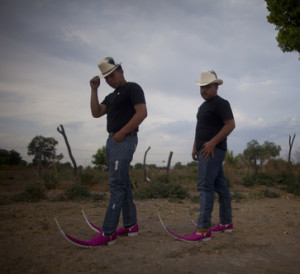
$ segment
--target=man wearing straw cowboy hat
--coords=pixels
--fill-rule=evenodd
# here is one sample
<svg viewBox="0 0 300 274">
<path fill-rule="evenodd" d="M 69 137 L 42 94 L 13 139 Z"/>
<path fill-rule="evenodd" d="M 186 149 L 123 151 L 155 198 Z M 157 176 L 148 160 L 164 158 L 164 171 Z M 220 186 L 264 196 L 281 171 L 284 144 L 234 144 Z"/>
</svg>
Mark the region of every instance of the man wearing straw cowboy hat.
<svg viewBox="0 0 300 274">
<path fill-rule="evenodd" d="M 192 158 L 198 162 L 198 182 L 197 189 L 200 195 L 200 211 L 197 223 L 197 230 L 191 235 L 191 240 L 197 241 L 210 239 L 211 235 L 211 231 L 216 232 L 231 232 L 233 228 L 232 220 L 231 197 L 225 179 L 222 164 L 225 158 L 227 147 L 227 136 L 232 132 L 235 127 L 235 123 L 232 111 L 229 102 L 225 100 L 218 95 L 218 87 L 223 84 L 223 80 L 219 79 L 214 71 L 206 71 L 201 73 L 200 81 L 195 82 L 200 88 L 200 93 L 205 102 L 199 107 L 197 115 L 197 123 L 193 148 L 192 153 Z M 219 202 L 219 213 L 220 223 L 211 229 L 211 215 L 214 203 L 214 192 L 218 192 Z"/>
<path fill-rule="evenodd" d="M 106 158 L 109 168 L 110 201 L 107 208 L 102 228 L 102 232 L 97 237 L 97 245 L 102 245 L 114 243 L 118 235 L 127 235 L 132 236 L 137 235 L 138 231 L 137 216 L 130 183 L 129 169 L 138 141 L 137 135 L 139 126 L 147 115 L 147 109 L 143 90 L 138 84 L 126 81 L 121 64 L 116 63 L 112 57 L 106 57 L 99 62 L 98 66 L 107 84 L 114 89 L 100 104 L 98 100 L 98 89 L 100 85 L 100 78 L 96 76 L 90 80 L 91 92 L 91 111 L 93 117 L 98 118 L 106 114 L 107 116 L 107 130 L 109 134 L 106 145 Z M 121 210 L 123 218 L 123 226 L 117 229 Z"/>
</svg>

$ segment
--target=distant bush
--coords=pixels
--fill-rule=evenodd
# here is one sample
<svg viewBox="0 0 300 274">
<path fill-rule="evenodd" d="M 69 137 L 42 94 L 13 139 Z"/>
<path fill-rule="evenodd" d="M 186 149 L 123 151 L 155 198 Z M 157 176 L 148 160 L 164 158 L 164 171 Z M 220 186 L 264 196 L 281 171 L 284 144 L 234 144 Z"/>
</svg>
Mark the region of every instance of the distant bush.
<svg viewBox="0 0 300 274">
<path fill-rule="evenodd" d="M 297 176 L 292 173 L 288 172 L 284 172 L 276 176 L 274 176 L 275 178 L 276 183 L 279 184 L 287 185 L 288 183 L 292 181 L 297 180 Z"/>
<path fill-rule="evenodd" d="M 262 185 L 271 186 L 281 185 L 285 186 L 283 187 L 287 192 L 292 193 L 296 195 L 300 195 L 300 174 L 298 173 L 284 172 L 280 174 L 271 174 L 261 173 L 243 176 L 243 185 L 246 186 Z M 268 193 L 265 193 L 264 197 L 267 197 L 267 195 L 272 195 Z"/>
<path fill-rule="evenodd" d="M 244 176 L 243 179 L 242 184 L 245 186 L 253 186 L 256 182 L 255 178 L 253 178 L 253 175 L 248 175 L 248 174 Z"/>
<path fill-rule="evenodd" d="M 247 186 L 260 185 L 272 186 L 276 185 L 276 180 L 274 177 L 274 176 L 263 173 L 257 173 L 259 174 L 246 175 L 243 179 L 243 185 Z"/>
<path fill-rule="evenodd" d="M 78 177 L 81 184 L 88 186 L 92 186 L 98 184 L 107 185 L 108 179 L 109 174 L 107 170 L 101 170 L 97 168 L 86 167 L 86 168 L 79 171 Z"/>
<path fill-rule="evenodd" d="M 95 180 L 94 175 L 92 172 L 88 171 L 85 171 L 80 173 L 80 180 L 82 184 L 87 185 L 91 185 L 95 184 Z"/>
<path fill-rule="evenodd" d="M 298 181 L 291 181 L 287 183 L 286 187 L 286 191 L 290 193 L 292 193 L 299 196 L 300 194 L 300 182 Z"/>
<path fill-rule="evenodd" d="M 300 195 L 300 173 L 295 173 L 297 174 L 286 174 L 286 175 L 281 177 L 281 183 L 285 185 L 285 190 L 290 193 L 292 193 L 296 195 Z"/>
<path fill-rule="evenodd" d="M 38 186 L 34 186 L 30 187 L 27 187 L 24 192 L 21 193 L 16 195 L 11 199 L 16 202 L 38 202 L 46 198 L 44 191 L 45 190 Z"/>
<path fill-rule="evenodd" d="M 191 195 L 190 198 L 191 202 L 195 203 L 199 203 L 199 195 Z"/>
<path fill-rule="evenodd" d="M 234 192 L 231 196 L 231 199 L 236 201 L 237 202 L 241 202 L 241 201 L 246 199 L 245 195 L 239 192 L 235 191 Z"/>
<path fill-rule="evenodd" d="M 134 194 L 134 198 L 144 200 L 142 199 L 161 198 L 182 199 L 184 199 L 188 197 L 188 193 L 180 184 L 169 182 L 165 179 L 161 178 L 161 179 L 151 183 L 142 189 L 135 192 Z"/>
<path fill-rule="evenodd" d="M 249 197 L 250 199 L 254 199 L 271 198 L 279 198 L 280 196 L 280 194 L 276 192 L 271 191 L 267 189 L 263 190 L 258 190 L 252 191 L 249 193 Z"/>
<path fill-rule="evenodd" d="M 92 194 L 92 200 L 95 201 L 102 201 L 106 199 L 107 197 L 106 193 L 95 193 L 97 194 Z"/>
<path fill-rule="evenodd" d="M 280 194 L 269 190 L 267 189 L 263 191 L 263 196 L 267 198 L 279 198 L 280 196 Z"/>
<path fill-rule="evenodd" d="M 84 185 L 78 183 L 71 185 L 69 188 L 64 191 L 64 193 L 59 195 L 51 200 L 52 201 L 56 202 L 57 201 L 69 201 L 67 200 L 76 201 L 86 201 L 91 200 L 95 202 L 103 201 L 107 199 L 107 194 L 105 193 L 90 193 L 87 187 Z"/>
<path fill-rule="evenodd" d="M 22 159 L 22 158 L 19 153 L 14 150 L 9 151 L 4 149 L 0 149 L 0 166 L 5 165 L 18 165 L 23 162 Z"/>
<path fill-rule="evenodd" d="M 81 184 L 73 184 L 67 189 L 66 190 L 64 194 L 67 200 L 74 200 L 76 201 L 81 200 L 85 200 L 91 198 L 91 194 L 86 186 L 85 186 Z"/>
<path fill-rule="evenodd" d="M 52 172 L 45 172 L 42 177 L 43 177 L 44 184 L 46 189 L 55 189 L 59 182 L 59 180 L 57 176 Z"/>
<path fill-rule="evenodd" d="M 225 174 L 225 177 L 226 183 L 229 189 L 232 185 L 232 183 L 230 178 Z"/>
</svg>

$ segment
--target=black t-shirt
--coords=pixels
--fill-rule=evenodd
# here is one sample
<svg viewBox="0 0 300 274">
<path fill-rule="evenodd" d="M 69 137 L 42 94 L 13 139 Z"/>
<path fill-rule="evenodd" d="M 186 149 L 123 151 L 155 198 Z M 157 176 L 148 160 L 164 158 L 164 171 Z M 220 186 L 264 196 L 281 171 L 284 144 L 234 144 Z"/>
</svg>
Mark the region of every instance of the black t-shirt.
<svg viewBox="0 0 300 274">
<path fill-rule="evenodd" d="M 233 114 L 229 102 L 217 95 L 211 99 L 206 101 L 199 107 L 197 115 L 196 138 L 195 136 L 197 150 L 201 149 L 204 143 L 212 139 L 221 129 L 224 125 L 224 120 L 233 119 Z M 227 138 L 222 141 L 215 147 L 225 150 L 227 150 Z"/>
<path fill-rule="evenodd" d="M 142 89 L 138 84 L 132 82 L 128 82 L 122 86 L 118 88 L 112 93 L 105 97 L 105 98 L 101 104 L 106 105 L 107 109 L 107 132 L 117 132 L 127 124 L 131 119 L 135 113 L 134 105 L 143 103 L 144 105 L 145 101 L 144 93 Z M 134 130 L 138 131 L 138 128 Z"/>
</svg>

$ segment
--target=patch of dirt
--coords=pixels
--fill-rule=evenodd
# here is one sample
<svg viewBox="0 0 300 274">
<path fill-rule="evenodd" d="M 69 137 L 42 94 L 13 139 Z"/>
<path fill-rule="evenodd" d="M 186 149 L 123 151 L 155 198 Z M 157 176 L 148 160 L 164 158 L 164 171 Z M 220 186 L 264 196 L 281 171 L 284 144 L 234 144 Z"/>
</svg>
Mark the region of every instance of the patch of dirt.
<svg viewBox="0 0 300 274">
<path fill-rule="evenodd" d="M 78 203 L 72 202 L 58 202 L 20 203 L 0 205 L 0 241 L 1 245 L 0 254 L 0 265 L 2 273 L 155 273 L 286 273 L 299 273 L 300 265 L 300 199 L 293 196 L 286 196 L 281 198 L 244 201 L 240 203 L 233 202 L 234 231 L 230 233 L 214 233 L 211 241 L 192 243 L 183 242 L 170 237 L 161 226 L 157 213 L 160 212 L 162 218 L 167 226 L 177 234 L 188 234 L 194 232 L 194 226 L 187 212 L 187 208 L 193 219 L 197 220 L 198 210 L 198 204 L 187 200 L 180 203 L 172 203 L 165 200 L 156 200 L 136 201 L 140 230 L 138 237 L 118 237 L 116 245 L 91 248 L 82 248 L 72 245 L 63 238 L 55 224 L 54 217 L 57 217 L 63 229 L 72 236 L 87 240 L 96 234 L 85 222 L 81 214 L 82 208 L 93 223 L 100 226 L 104 217 L 107 201 Z M 218 203 L 216 202 L 212 220 L 215 225 L 218 221 Z"/>
</svg>

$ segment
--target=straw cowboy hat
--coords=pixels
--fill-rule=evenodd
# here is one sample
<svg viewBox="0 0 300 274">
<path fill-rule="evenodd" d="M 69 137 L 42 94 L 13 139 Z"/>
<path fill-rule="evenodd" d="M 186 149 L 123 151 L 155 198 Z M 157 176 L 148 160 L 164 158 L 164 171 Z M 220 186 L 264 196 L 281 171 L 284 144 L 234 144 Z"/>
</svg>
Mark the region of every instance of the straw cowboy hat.
<svg viewBox="0 0 300 274">
<path fill-rule="evenodd" d="M 213 71 L 204 71 L 206 72 L 202 72 L 200 77 L 200 81 L 196 81 L 196 85 L 201 86 L 205 86 L 210 84 L 217 83 L 218 85 L 222 85 L 223 81 L 222 79 L 218 79 L 216 73 Z"/>
<path fill-rule="evenodd" d="M 119 64 L 115 63 L 114 59 L 111 57 L 107 57 L 103 59 L 98 63 L 98 66 L 102 74 L 102 77 L 105 77 L 112 73 L 115 70 L 121 65 L 121 63 Z"/>
</svg>

